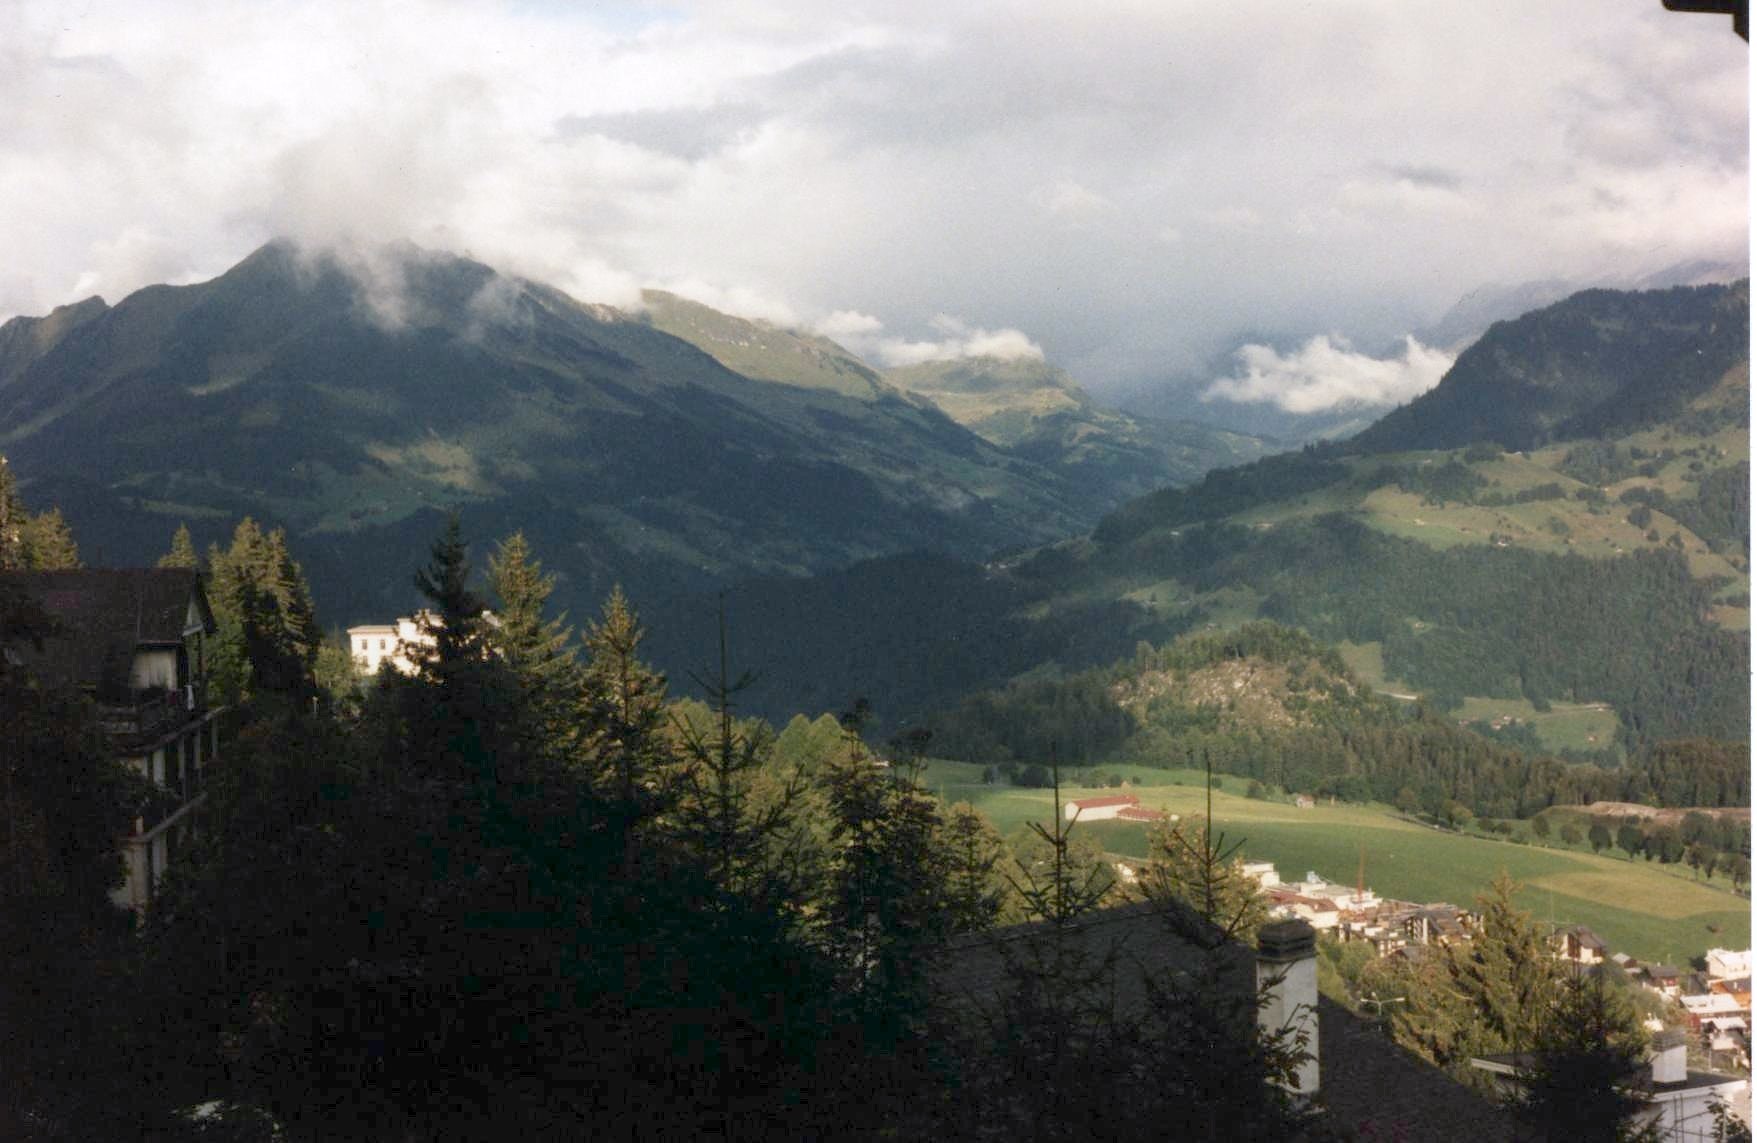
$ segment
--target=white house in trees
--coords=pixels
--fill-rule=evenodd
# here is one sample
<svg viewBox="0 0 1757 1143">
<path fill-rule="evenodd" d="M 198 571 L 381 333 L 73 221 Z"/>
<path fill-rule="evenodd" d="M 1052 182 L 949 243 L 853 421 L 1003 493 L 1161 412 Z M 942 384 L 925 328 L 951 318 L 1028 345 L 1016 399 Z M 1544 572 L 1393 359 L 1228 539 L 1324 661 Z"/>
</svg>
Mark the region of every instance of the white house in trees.
<svg viewBox="0 0 1757 1143">
<path fill-rule="evenodd" d="M 433 637 L 422 629 L 426 613 L 418 613 L 412 617 L 400 617 L 392 625 L 365 625 L 350 627 L 347 631 L 351 655 L 358 671 L 365 675 L 375 675 L 384 663 L 389 662 L 393 669 L 404 675 L 414 675 L 416 663 L 435 643 Z"/>
</svg>

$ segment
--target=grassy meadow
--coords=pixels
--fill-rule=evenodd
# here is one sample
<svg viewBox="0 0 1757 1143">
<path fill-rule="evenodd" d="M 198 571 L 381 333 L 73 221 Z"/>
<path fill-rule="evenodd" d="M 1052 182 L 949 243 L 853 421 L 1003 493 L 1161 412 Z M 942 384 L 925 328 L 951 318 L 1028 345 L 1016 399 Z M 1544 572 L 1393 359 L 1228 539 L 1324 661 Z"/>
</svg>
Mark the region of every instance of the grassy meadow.
<svg viewBox="0 0 1757 1143">
<path fill-rule="evenodd" d="M 1226 775 L 1213 798 L 1215 826 L 1249 858 L 1273 861 L 1284 880 L 1299 880 L 1310 870 L 1336 881 L 1352 882 L 1364 853 L 1367 886 L 1383 896 L 1420 902 L 1448 901 L 1468 907 L 1503 868 L 1523 885 L 1518 901 L 1540 919 L 1589 924 L 1616 950 L 1641 958 L 1682 965 L 1709 947 L 1748 948 L 1751 938 L 1751 907 L 1723 877 L 1707 885 L 1647 862 L 1442 831 L 1401 819 L 1385 806 L 1321 805 L 1308 809 L 1243 797 L 1245 780 Z M 982 766 L 936 760 L 925 769 L 923 783 L 949 801 L 966 800 L 979 807 L 1004 834 L 1054 813 L 1050 791 L 982 783 Z M 1123 773 L 1143 805 L 1181 815 L 1201 815 L 1206 794 L 1200 772 L 1107 766 L 1106 771 Z M 1146 854 L 1146 826 L 1132 823 L 1107 822 L 1082 825 L 1112 854 L 1137 857 Z M 1062 790 L 1063 800 L 1119 792 L 1070 785 Z"/>
</svg>

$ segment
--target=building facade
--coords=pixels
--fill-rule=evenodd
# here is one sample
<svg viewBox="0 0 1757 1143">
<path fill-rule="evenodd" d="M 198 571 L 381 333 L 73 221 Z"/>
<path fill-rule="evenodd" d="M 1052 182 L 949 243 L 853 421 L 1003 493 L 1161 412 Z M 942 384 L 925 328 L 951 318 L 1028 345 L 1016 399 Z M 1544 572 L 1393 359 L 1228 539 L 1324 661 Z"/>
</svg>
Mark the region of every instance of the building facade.
<svg viewBox="0 0 1757 1143">
<path fill-rule="evenodd" d="M 4 573 L 9 581 L 56 622 L 57 631 L 45 638 L 41 648 L 13 648 L 20 665 L 44 685 L 73 687 L 93 700 L 99 724 L 117 757 L 156 786 L 162 796 L 152 799 L 128 836 L 119 839 L 126 865 L 125 881 L 111 895 L 117 905 L 142 911 L 150 903 L 160 880 L 199 825 L 199 810 L 206 798 L 204 779 L 220 759 L 222 708 L 209 706 L 207 692 L 210 645 L 216 628 L 199 573 L 191 569 L 84 569 L 67 571 Z"/>
</svg>

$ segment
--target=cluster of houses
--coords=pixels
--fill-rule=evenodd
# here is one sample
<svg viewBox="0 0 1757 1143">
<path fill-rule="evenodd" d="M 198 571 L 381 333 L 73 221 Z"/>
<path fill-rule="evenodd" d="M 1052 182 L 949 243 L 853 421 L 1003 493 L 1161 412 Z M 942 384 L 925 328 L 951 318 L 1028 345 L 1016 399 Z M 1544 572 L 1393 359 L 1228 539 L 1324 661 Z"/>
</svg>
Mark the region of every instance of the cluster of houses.
<svg viewBox="0 0 1757 1143">
<path fill-rule="evenodd" d="M 1242 870 L 1261 884 L 1272 915 L 1304 919 L 1320 932 L 1330 932 L 1343 940 L 1368 941 L 1380 957 L 1414 947 L 1453 943 L 1468 936 L 1474 919 L 1467 911 L 1445 902 L 1424 904 L 1382 898 L 1362 884 L 1350 887 L 1329 881 L 1310 871 L 1301 882 L 1283 883 L 1271 862 L 1245 862 Z"/>
<path fill-rule="evenodd" d="M 1653 1119 L 1664 1139 L 1694 1139 L 1712 1123 L 1712 1106 L 1717 1100 L 1749 1116 L 1749 1081 L 1744 1076 L 1688 1069 L 1687 1058 L 1693 1041 L 1711 1066 L 1750 1073 L 1751 951 L 1710 949 L 1702 971 L 1684 971 L 1662 964 L 1644 964 L 1622 953 L 1610 954 L 1603 940 L 1586 925 L 1569 925 L 1550 934 L 1552 955 L 1584 969 L 1621 970 L 1633 981 L 1680 1006 L 1683 1019 L 1671 1023 L 1651 1022 L 1652 1044 L 1648 1090 Z M 1300 882 L 1282 883 L 1272 862 L 1247 862 L 1240 869 L 1261 883 L 1273 916 L 1304 920 L 1317 932 L 1332 932 L 1339 940 L 1371 942 L 1376 954 L 1420 958 L 1434 946 L 1451 945 L 1470 938 L 1478 920 L 1472 913 L 1449 903 L 1420 904 L 1381 898 L 1362 885 L 1346 886 L 1330 882 L 1311 872 Z M 1510 1053 L 1472 1061 L 1473 1065 L 1511 1084 L 1532 1061 Z"/>
</svg>

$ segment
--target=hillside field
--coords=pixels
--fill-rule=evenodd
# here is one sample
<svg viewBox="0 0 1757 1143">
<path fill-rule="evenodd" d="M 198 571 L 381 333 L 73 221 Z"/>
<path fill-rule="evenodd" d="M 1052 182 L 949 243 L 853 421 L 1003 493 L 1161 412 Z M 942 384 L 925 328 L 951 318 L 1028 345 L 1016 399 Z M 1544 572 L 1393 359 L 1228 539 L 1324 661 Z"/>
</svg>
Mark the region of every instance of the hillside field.
<svg viewBox="0 0 1757 1143">
<path fill-rule="evenodd" d="M 1448 832 L 1406 821 L 1384 806 L 1322 805 L 1303 811 L 1288 804 L 1244 798 L 1244 780 L 1227 775 L 1214 793 L 1214 822 L 1228 841 L 1242 841 L 1246 858 L 1273 861 L 1284 880 L 1299 880 L 1310 870 L 1336 881 L 1353 882 L 1364 847 L 1367 886 L 1382 896 L 1426 903 L 1444 901 L 1468 907 L 1503 868 L 1523 885 L 1518 902 L 1543 921 L 1590 924 L 1616 952 L 1681 966 L 1710 947 L 1746 948 L 1751 942 L 1751 906 L 1721 879 L 1710 885 L 1648 863 L 1578 851 L 1537 847 Z M 982 783 L 982 766 L 936 760 L 923 773 L 923 783 L 949 801 L 967 800 L 986 813 L 1003 834 L 1053 813 L 1050 791 Z M 1198 772 L 1160 771 L 1123 766 L 1105 768 L 1126 775 L 1143 805 L 1187 816 L 1204 812 L 1203 776 Z M 1083 825 L 1114 855 L 1140 857 L 1146 853 L 1146 826 L 1108 822 Z M 1119 791 L 1068 785 L 1062 791 L 1063 801 Z"/>
</svg>

